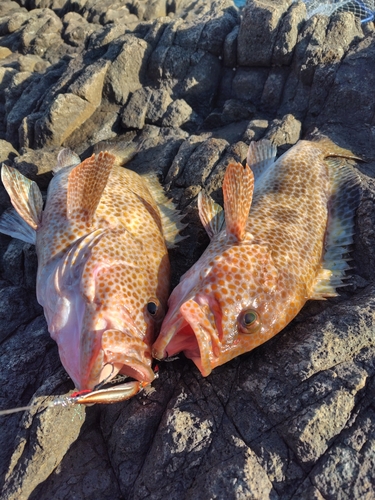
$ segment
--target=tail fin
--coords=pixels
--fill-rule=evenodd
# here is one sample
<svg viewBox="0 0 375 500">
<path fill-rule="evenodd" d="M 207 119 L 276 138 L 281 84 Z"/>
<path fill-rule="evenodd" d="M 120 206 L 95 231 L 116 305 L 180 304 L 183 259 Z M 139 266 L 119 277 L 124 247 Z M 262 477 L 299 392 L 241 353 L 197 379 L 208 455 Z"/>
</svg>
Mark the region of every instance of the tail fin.
<svg viewBox="0 0 375 500">
<path fill-rule="evenodd" d="M 126 141 L 115 142 L 105 141 L 101 141 L 94 146 L 94 153 L 97 154 L 102 151 L 106 151 L 112 154 L 116 157 L 116 165 L 124 165 L 130 161 L 139 151 L 143 143 L 138 143 Z"/>
<path fill-rule="evenodd" d="M 323 137 L 313 138 L 312 142 L 321 149 L 325 157 L 339 157 L 351 159 L 356 160 L 363 161 L 363 159 L 357 156 L 352 152 L 348 149 L 342 148 L 326 137 L 322 136 Z"/>
<path fill-rule="evenodd" d="M 1 172 L 1 176 L 3 184 L 9 195 L 13 206 L 21 217 L 31 228 L 35 230 L 39 227 L 41 220 L 43 202 L 41 193 L 37 184 L 24 176 L 16 169 L 3 164 Z"/>
<path fill-rule="evenodd" d="M 0 232 L 7 235 L 35 245 L 36 241 L 36 231 L 31 228 L 29 224 L 25 222 L 25 220 L 21 218 L 14 208 L 10 208 L 3 213 L 0 218 Z"/>
</svg>

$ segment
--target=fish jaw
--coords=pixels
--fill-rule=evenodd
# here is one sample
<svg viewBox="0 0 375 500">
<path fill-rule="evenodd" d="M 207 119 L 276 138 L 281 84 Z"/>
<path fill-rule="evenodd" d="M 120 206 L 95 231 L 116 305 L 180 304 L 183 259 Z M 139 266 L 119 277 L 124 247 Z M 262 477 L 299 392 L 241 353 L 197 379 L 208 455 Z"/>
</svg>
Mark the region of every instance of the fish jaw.
<svg viewBox="0 0 375 500">
<path fill-rule="evenodd" d="M 128 311 L 123 307 L 115 307 L 106 314 L 97 311 L 93 304 L 87 307 L 87 313 L 83 323 L 83 330 L 80 337 L 80 380 L 76 382 L 76 387 L 80 390 L 89 390 L 110 381 L 119 373 L 131 377 L 139 382 L 148 384 L 152 382 L 155 376 L 151 366 L 152 361 L 151 350 L 147 343 L 142 340 L 143 336 Z M 114 301 L 116 306 L 116 297 Z"/>
<path fill-rule="evenodd" d="M 219 361 L 222 347 L 221 338 L 221 316 L 220 309 L 215 300 L 202 294 L 199 294 L 193 298 L 184 302 L 180 307 L 178 313 L 163 323 L 162 331 L 153 346 L 153 356 L 157 359 L 161 359 L 172 356 L 182 351 L 185 356 L 193 361 L 204 377 L 208 376 L 214 367 L 221 363 Z"/>
</svg>

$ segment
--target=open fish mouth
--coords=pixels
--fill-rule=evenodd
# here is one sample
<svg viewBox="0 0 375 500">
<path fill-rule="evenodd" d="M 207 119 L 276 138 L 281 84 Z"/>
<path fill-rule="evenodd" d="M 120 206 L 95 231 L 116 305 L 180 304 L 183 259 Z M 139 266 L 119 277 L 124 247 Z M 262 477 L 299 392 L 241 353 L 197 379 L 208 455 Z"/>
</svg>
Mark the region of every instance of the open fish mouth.
<svg viewBox="0 0 375 500">
<path fill-rule="evenodd" d="M 200 303 L 196 299 L 192 299 L 181 305 L 177 318 L 167 330 L 162 331 L 159 337 L 153 347 L 153 355 L 156 359 L 160 359 L 173 356 L 178 353 L 183 352 L 185 356 L 193 361 L 204 377 L 209 375 L 216 364 L 220 354 L 221 344 L 212 312 L 207 304 L 198 299 Z"/>
</svg>

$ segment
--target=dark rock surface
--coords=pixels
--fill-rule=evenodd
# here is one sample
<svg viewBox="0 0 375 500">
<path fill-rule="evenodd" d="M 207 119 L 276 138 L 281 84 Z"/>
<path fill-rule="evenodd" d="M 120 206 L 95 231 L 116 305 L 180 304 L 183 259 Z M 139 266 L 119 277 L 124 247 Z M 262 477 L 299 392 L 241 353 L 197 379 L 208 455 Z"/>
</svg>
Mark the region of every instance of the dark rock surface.
<svg viewBox="0 0 375 500">
<path fill-rule="evenodd" d="M 208 241 L 197 217 L 196 196 L 203 187 L 221 202 L 221 184 L 228 161 L 245 159 L 249 140 L 270 137 L 282 151 L 317 130 L 368 161 L 357 165 L 362 178 L 362 201 L 357 213 L 352 282 L 336 299 L 309 303 L 286 329 L 263 346 L 220 367 L 204 380 L 188 359 L 160 364 L 160 374 L 151 391 L 141 393 L 130 401 L 109 406 L 81 408 L 49 405 L 54 399 L 74 388 L 60 363 L 35 294 L 36 256 L 32 246 L 0 236 L 0 381 L 0 409 L 33 404 L 30 411 L 1 417 L 0 479 L 3 499 L 211 499 L 370 499 L 375 497 L 375 376 L 375 112 L 374 87 L 375 34 L 372 25 L 361 26 L 351 13 L 340 13 L 329 19 L 318 15 L 305 22 L 305 5 L 287 0 L 250 0 L 241 12 L 228 0 L 99 0 L 2 0 L 0 7 L 0 160 L 15 166 L 46 190 L 59 148 L 67 145 L 86 158 L 98 141 L 120 138 L 143 140 L 142 150 L 128 166 L 139 172 L 155 170 L 186 216 L 189 238 L 172 251 L 173 285 L 201 254 Z M 0 210 L 9 207 L 8 197 L 0 187 Z"/>
</svg>

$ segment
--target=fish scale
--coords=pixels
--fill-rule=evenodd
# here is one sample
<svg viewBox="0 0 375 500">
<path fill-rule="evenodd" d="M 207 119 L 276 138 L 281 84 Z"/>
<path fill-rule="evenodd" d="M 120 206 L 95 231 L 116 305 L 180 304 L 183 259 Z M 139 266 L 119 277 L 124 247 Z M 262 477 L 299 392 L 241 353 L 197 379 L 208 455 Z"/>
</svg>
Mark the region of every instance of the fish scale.
<svg viewBox="0 0 375 500">
<path fill-rule="evenodd" d="M 228 165 L 223 184 L 224 211 L 207 195 L 201 194 L 198 203 L 201 220 L 211 240 L 203 255 L 185 275 L 170 296 L 168 313 L 163 323 L 160 334 L 153 346 L 153 357 L 160 359 L 181 352 L 193 360 L 204 376 L 208 376 L 212 369 L 243 353 L 251 350 L 281 331 L 296 316 L 308 299 L 321 299 L 337 295 L 336 288 L 342 286 L 346 271 L 349 267 L 345 256 L 352 241 L 355 211 L 359 201 L 359 179 L 353 167 L 328 160 L 332 157 L 356 158 L 352 153 L 339 147 L 325 137 L 317 141 L 300 141 L 276 161 L 276 148 L 267 140 L 251 143 L 245 169 L 240 163 Z"/>
<path fill-rule="evenodd" d="M 184 227 L 180 222 L 181 217 L 167 198 L 154 176 L 141 176 L 120 166 L 134 155 L 138 147 L 132 143 L 114 147 L 112 151 L 101 151 L 82 162 L 73 152 L 65 149 L 60 152 L 52 181 L 49 186 L 45 208 L 42 212 L 42 197 L 36 184 L 23 176 L 14 168 L 2 166 L 2 180 L 20 217 L 7 214 L 0 220 L 0 231 L 35 244 L 38 258 L 37 299 L 43 307 L 51 336 L 58 344 L 60 359 L 79 391 L 92 392 L 87 396 L 78 397 L 74 401 L 92 403 L 99 402 L 106 403 L 129 398 L 154 379 L 155 375 L 152 369 L 151 347 L 165 312 L 170 283 L 170 267 L 167 247 L 173 247 L 181 238 L 177 232 Z M 136 379 L 114 390 L 96 389 L 119 373 Z"/>
</svg>

